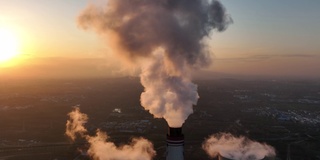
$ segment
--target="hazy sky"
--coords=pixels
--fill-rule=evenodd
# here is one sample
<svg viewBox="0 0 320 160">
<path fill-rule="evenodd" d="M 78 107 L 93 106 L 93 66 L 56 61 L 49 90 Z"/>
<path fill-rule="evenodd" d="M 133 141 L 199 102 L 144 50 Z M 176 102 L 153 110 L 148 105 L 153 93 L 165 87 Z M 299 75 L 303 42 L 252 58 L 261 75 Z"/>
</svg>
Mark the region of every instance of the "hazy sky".
<svg viewBox="0 0 320 160">
<path fill-rule="evenodd" d="M 281 1 L 277 0 L 221 0 L 235 22 L 223 33 L 213 33 L 211 43 L 215 58 L 210 70 L 217 72 L 240 75 L 267 75 L 290 77 L 294 76 L 303 78 L 320 77 L 320 1 L 285 0 Z M 21 49 L 22 55 L 10 65 L 0 65 L 0 76 L 16 76 L 29 77 L 38 76 L 42 77 L 69 76 L 95 76 L 118 75 L 122 72 L 117 66 L 118 62 L 103 44 L 103 41 L 92 32 L 84 31 L 77 27 L 76 19 L 80 12 L 90 3 L 102 3 L 102 0 L 89 1 L 81 0 L 0 0 L 0 27 L 9 28 L 17 34 L 21 42 Z"/>
</svg>

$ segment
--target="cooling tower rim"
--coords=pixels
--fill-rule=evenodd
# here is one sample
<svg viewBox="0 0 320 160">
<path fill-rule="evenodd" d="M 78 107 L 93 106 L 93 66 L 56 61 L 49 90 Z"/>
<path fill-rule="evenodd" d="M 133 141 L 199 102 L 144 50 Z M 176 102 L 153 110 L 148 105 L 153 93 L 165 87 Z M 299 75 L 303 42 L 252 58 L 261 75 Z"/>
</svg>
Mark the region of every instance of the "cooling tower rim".
<svg viewBox="0 0 320 160">
<path fill-rule="evenodd" d="M 167 139 L 166 141 L 167 143 L 176 144 L 184 143 L 184 140 L 169 140 Z"/>
<path fill-rule="evenodd" d="M 184 146 L 184 141 L 167 141 L 167 146 Z"/>
<path fill-rule="evenodd" d="M 184 136 L 174 137 L 170 137 L 172 136 L 167 135 L 167 137 L 166 141 L 168 146 L 183 146 L 184 144 Z"/>
</svg>

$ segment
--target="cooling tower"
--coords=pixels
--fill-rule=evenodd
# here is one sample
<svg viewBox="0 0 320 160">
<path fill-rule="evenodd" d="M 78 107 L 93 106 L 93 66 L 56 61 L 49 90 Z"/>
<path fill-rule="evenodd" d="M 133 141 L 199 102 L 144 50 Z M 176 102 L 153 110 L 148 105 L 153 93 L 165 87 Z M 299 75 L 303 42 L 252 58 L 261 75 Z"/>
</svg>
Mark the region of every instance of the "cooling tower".
<svg viewBox="0 0 320 160">
<path fill-rule="evenodd" d="M 167 140 L 167 151 L 166 160 L 184 160 L 184 147 L 183 149 L 184 145 L 184 136 L 182 133 L 182 128 L 173 128 L 169 127 L 168 129 Z"/>
</svg>

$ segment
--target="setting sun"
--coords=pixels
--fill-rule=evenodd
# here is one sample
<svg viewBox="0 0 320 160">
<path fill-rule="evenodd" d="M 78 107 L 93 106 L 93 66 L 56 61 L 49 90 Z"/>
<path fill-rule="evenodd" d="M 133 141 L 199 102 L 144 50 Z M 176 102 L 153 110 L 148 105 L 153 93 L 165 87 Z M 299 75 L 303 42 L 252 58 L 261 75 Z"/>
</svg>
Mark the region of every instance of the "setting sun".
<svg viewBox="0 0 320 160">
<path fill-rule="evenodd" d="M 0 28 L 0 63 L 3 62 L 7 61 L 15 57 L 19 54 L 19 42 L 17 37 L 13 32 L 8 29 L 4 28 Z"/>
</svg>

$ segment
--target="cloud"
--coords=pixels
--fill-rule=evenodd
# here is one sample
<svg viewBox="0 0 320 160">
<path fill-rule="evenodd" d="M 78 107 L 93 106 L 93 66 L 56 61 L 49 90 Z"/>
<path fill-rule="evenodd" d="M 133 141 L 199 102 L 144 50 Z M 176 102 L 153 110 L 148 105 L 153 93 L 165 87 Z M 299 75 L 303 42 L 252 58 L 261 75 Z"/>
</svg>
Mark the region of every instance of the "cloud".
<svg viewBox="0 0 320 160">
<path fill-rule="evenodd" d="M 315 54 L 260 54 L 262 55 L 257 55 L 247 56 L 231 58 L 216 58 L 215 61 L 224 62 L 256 62 L 268 60 L 273 59 L 291 58 L 319 58 L 320 56 Z"/>
<path fill-rule="evenodd" d="M 71 78 L 88 78 L 113 77 L 122 76 L 129 72 L 122 70 L 120 62 L 115 61 L 110 57 L 92 58 L 88 57 L 29 57 L 31 58 L 25 59 L 18 64 L 13 66 L 3 68 L 2 69 L 0 65 L 0 76 L 22 78 L 32 78 L 30 79 L 39 78 L 52 78 L 56 79 Z"/>
</svg>

